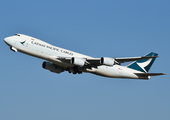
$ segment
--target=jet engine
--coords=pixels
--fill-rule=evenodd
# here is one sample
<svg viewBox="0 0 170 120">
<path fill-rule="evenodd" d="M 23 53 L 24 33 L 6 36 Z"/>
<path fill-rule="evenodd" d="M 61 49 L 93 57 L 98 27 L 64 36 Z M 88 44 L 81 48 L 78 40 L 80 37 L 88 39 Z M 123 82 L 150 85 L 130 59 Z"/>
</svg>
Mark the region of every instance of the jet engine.
<svg viewBox="0 0 170 120">
<path fill-rule="evenodd" d="M 109 66 L 113 66 L 115 64 L 115 60 L 112 58 L 106 57 L 102 57 L 100 61 L 100 64 Z"/>
<path fill-rule="evenodd" d="M 81 58 L 73 57 L 72 56 L 70 63 L 81 67 L 84 66 L 85 62 L 85 60 Z"/>
<path fill-rule="evenodd" d="M 43 62 L 42 67 L 45 69 L 50 70 L 50 71 L 55 73 L 59 73 L 63 72 L 63 69 L 52 63 L 48 62 Z"/>
</svg>

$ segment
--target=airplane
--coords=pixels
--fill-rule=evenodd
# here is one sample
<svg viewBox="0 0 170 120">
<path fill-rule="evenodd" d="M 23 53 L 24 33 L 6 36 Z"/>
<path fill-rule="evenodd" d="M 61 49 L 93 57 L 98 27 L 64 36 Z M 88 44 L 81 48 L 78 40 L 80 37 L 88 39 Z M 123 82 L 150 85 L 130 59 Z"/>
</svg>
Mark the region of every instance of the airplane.
<svg viewBox="0 0 170 120">
<path fill-rule="evenodd" d="M 58 74 L 62 72 L 67 71 L 70 73 L 77 74 L 82 74 L 82 72 L 89 73 L 105 77 L 114 78 L 138 79 L 150 80 L 151 76 L 166 75 L 163 73 L 148 73 L 149 70 L 155 60 L 158 56 L 158 54 L 153 52 L 151 52 L 145 55 L 146 56 L 136 57 L 114 58 L 107 57 L 95 58 L 78 53 L 58 47 L 52 45 L 41 40 L 27 35 L 21 34 L 15 34 L 15 35 L 4 38 L 4 42 L 9 46 L 12 51 L 17 52 L 17 51 L 25 54 L 45 60 L 42 64 L 42 67 L 45 69 Z M 121 66 L 121 64 L 125 62 L 133 62 L 128 65 L 126 66 Z"/>
</svg>

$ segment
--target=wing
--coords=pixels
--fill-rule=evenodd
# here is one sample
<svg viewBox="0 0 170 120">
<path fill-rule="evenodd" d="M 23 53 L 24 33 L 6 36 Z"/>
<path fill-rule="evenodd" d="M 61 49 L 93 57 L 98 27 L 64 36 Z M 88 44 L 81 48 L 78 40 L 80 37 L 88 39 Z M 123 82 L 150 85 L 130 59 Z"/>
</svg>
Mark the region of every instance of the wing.
<svg viewBox="0 0 170 120">
<path fill-rule="evenodd" d="M 95 67 L 102 65 L 111 66 L 115 64 L 120 64 L 126 62 L 141 60 L 146 59 L 158 57 L 159 56 L 143 56 L 141 57 L 135 57 L 119 58 L 110 58 L 106 57 L 98 58 L 78 58 L 79 60 L 83 59 L 81 60 L 84 61 L 84 66 L 82 67 L 93 67 L 97 66 Z M 63 62 L 70 63 L 70 62 L 73 58 L 77 58 L 75 57 L 57 57 L 54 59 L 53 60 L 57 59 L 55 60 L 59 60 Z"/>
<path fill-rule="evenodd" d="M 126 62 L 140 60 L 152 58 L 158 57 L 156 56 L 147 56 L 137 57 L 121 58 L 110 58 L 106 57 L 98 58 L 87 58 L 71 57 L 62 57 L 50 56 L 52 57 L 48 57 L 48 61 L 53 63 L 54 64 L 55 64 L 61 68 L 63 69 L 61 70 L 69 71 L 69 72 L 74 74 L 79 73 L 81 73 L 88 68 L 88 69 L 92 69 L 92 67 L 97 68 L 97 67 L 102 65 L 109 66 L 113 66 L 115 64 L 120 64 L 124 62 Z M 142 79 L 148 79 L 150 76 L 163 75 L 163 73 L 134 73 Z"/>
</svg>

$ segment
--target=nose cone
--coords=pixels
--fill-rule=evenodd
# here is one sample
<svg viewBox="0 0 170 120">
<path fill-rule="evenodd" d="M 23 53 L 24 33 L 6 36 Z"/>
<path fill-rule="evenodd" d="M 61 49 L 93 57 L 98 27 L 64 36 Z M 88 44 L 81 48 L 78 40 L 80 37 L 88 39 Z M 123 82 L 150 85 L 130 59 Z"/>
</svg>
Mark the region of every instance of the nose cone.
<svg viewBox="0 0 170 120">
<path fill-rule="evenodd" d="M 15 41 L 10 37 L 6 37 L 5 39 L 4 37 L 4 42 L 9 46 L 13 46 L 13 45 Z"/>
<path fill-rule="evenodd" d="M 7 36 L 5 39 L 4 37 L 4 41 L 7 45 L 9 42 L 9 38 Z"/>
</svg>

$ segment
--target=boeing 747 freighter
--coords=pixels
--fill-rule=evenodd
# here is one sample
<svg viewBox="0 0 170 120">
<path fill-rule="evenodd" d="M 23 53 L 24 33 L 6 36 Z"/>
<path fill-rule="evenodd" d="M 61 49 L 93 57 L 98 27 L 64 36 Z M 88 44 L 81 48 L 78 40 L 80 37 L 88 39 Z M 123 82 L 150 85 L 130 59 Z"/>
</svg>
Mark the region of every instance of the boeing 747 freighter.
<svg viewBox="0 0 170 120">
<path fill-rule="evenodd" d="M 15 34 L 14 36 L 6 37 L 3 41 L 9 46 L 12 51 L 17 52 L 17 51 L 25 54 L 46 60 L 41 64 L 43 68 L 55 73 L 60 73 L 66 71 L 70 73 L 77 74 L 81 74 L 82 72 L 91 73 L 97 75 L 104 76 L 102 77 L 118 78 L 139 79 L 150 79 L 151 76 L 164 75 L 164 73 L 148 73 L 149 70 L 155 60 L 158 56 L 158 54 L 153 52 L 151 52 L 144 56 L 138 57 L 117 58 L 103 57 L 99 58 L 95 58 L 78 53 L 58 47 L 54 46 L 36 38 L 22 34 Z M 121 66 L 121 63 L 128 62 L 130 62 L 133 61 L 132 63 L 126 66 Z"/>
</svg>

